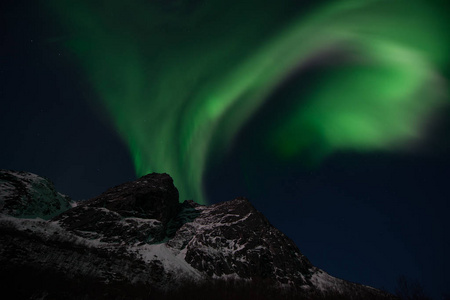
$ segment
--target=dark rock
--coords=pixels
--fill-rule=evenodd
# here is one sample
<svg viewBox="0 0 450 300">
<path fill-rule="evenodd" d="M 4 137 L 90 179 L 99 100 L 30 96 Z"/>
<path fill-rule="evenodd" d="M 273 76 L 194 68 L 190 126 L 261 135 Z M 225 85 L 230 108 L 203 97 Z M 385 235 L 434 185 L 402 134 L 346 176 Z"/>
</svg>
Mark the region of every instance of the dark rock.
<svg viewBox="0 0 450 300">
<path fill-rule="evenodd" d="M 165 224 L 178 213 L 178 200 L 179 196 L 178 191 L 174 185 L 171 177 L 167 174 L 152 173 L 142 177 L 134 181 L 122 184 L 109 189 L 99 196 L 85 202 L 82 204 L 91 207 L 102 207 L 118 213 L 123 217 L 134 217 L 152 219 L 158 220 Z"/>
<path fill-rule="evenodd" d="M 175 217 L 179 209 L 178 196 L 178 191 L 173 184 L 172 178 L 166 174 L 153 173 L 142 177 L 135 181 L 125 183 L 109 189 L 98 197 L 79 203 L 77 207 L 63 213 L 55 218 L 61 225 L 71 231 L 75 231 L 78 235 L 95 239 L 99 239 L 103 242 L 149 243 L 159 242 L 164 239 L 168 222 Z"/>
</svg>

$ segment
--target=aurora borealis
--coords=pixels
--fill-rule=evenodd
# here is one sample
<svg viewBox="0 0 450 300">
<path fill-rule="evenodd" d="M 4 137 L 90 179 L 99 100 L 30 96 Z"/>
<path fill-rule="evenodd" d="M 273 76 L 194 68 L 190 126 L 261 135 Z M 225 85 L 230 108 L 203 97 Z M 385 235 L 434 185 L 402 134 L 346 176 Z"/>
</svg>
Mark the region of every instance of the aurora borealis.
<svg viewBox="0 0 450 300">
<path fill-rule="evenodd" d="M 124 142 L 128 145 L 138 176 L 153 172 L 167 172 L 172 176 L 180 192 L 180 200 L 191 199 L 201 203 L 206 203 L 202 181 L 210 160 L 224 154 L 236 135 L 251 117 L 264 106 L 269 96 L 287 80 L 307 68 L 318 68 L 317 77 L 310 86 L 300 85 L 284 109 L 284 117 L 268 120 L 266 138 L 263 146 L 272 151 L 274 158 L 287 161 L 318 160 L 335 151 L 402 151 L 423 138 L 434 113 L 447 103 L 447 89 L 443 69 L 448 62 L 448 35 L 445 30 L 445 15 L 430 1 L 356 1 L 322 2 L 315 5 L 294 1 L 115 1 L 51 1 L 50 9 L 70 33 L 66 45 L 75 55 Z"/>
<path fill-rule="evenodd" d="M 303 0 L 259 1 L 183 1 L 161 0 L 129 1 L 50 1 L 4 0 L 0 11 L 3 31 L 0 37 L 0 137 L 0 168 L 31 172 L 51 179 L 59 191 L 79 201 L 97 196 L 112 186 L 136 179 L 136 172 L 166 172 L 174 176 L 181 200 L 191 198 L 200 203 L 195 193 L 204 194 L 202 202 L 216 203 L 244 195 L 276 227 L 286 234 L 315 265 L 340 278 L 395 292 L 396 277 L 403 275 L 421 282 L 432 299 L 446 299 L 443 295 L 450 295 L 450 224 L 448 220 L 450 209 L 450 117 L 448 102 L 450 9 L 448 1 L 307 1 Z"/>
</svg>

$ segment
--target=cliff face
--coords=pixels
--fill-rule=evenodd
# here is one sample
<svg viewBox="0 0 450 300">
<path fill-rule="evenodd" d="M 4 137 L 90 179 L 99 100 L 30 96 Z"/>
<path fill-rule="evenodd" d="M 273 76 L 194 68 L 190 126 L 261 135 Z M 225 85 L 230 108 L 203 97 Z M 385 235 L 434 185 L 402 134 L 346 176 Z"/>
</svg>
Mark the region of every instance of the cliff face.
<svg viewBox="0 0 450 300">
<path fill-rule="evenodd" d="M 208 297 L 206 293 L 214 293 L 216 299 L 236 298 L 236 294 L 263 299 L 323 299 L 327 297 L 331 299 L 390 299 L 389 295 L 377 290 L 338 279 L 313 266 L 292 241 L 277 229 L 245 199 L 237 199 L 208 206 L 199 205 L 192 201 L 178 202 L 178 192 L 168 174 L 149 174 L 133 182 L 125 183 L 110 189 L 101 195 L 62 212 L 50 220 L 19 218 L 3 214 L 0 219 L 0 263 L 2 278 L 15 293 L 26 298 L 50 295 L 65 298 L 145 298 L 151 295 L 169 298 L 178 294 L 183 299 Z M 245 294 L 243 291 L 265 290 L 257 296 Z M 36 284 L 39 278 L 48 278 L 47 282 Z M 67 288 L 55 288 L 55 281 Z M 191 294 L 184 292 L 189 285 Z M 234 296 L 226 295 L 234 291 Z M 82 288 L 93 285 L 91 289 Z"/>
<path fill-rule="evenodd" d="M 132 244 L 139 243 L 151 244 L 163 241 L 169 221 L 176 217 L 179 210 L 178 191 L 173 184 L 172 178 L 166 174 L 150 174 L 132 182 L 125 183 L 109 189 L 99 196 L 81 203 L 76 207 L 61 214 L 53 219 L 66 229 L 82 237 L 99 240 L 103 242 Z"/>
</svg>

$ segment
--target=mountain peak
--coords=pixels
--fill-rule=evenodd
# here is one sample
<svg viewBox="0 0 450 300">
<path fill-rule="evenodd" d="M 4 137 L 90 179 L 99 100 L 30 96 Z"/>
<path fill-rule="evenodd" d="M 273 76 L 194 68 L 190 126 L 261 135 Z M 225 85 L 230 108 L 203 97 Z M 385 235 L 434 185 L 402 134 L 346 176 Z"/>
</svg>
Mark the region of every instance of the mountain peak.
<svg viewBox="0 0 450 300">
<path fill-rule="evenodd" d="M 49 219 L 70 208 L 71 208 L 71 199 L 67 196 L 57 192 L 53 184 L 50 180 L 29 172 L 6 170 L 0 170 L 0 213 L 23 218 L 36 218 Z"/>
<path fill-rule="evenodd" d="M 178 208 L 179 195 L 178 191 L 174 185 L 171 177 L 167 174 L 151 173 L 140 178 L 134 181 L 124 183 L 109 189 L 100 195 L 83 203 L 89 207 L 103 207 L 120 214 L 124 217 L 137 217 L 151 219 L 156 219 L 160 221 L 165 222 L 174 217 Z"/>
</svg>

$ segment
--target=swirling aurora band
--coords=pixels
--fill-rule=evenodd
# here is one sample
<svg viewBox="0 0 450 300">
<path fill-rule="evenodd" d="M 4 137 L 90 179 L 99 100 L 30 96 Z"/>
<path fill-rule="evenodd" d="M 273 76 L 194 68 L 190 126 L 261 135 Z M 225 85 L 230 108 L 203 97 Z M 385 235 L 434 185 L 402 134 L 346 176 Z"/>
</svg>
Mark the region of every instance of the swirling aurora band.
<svg viewBox="0 0 450 300">
<path fill-rule="evenodd" d="M 444 17 L 437 6 L 425 1 L 338 1 L 312 6 L 298 1 L 116 1 L 51 1 L 51 8 L 70 32 L 69 48 L 73 50 L 121 136 L 129 147 L 138 176 L 153 172 L 166 172 L 171 174 L 180 192 L 180 199 L 194 199 L 202 204 L 206 201 L 202 185 L 202 178 L 210 157 L 222 154 L 242 126 L 265 102 L 269 95 L 289 77 L 309 64 L 326 56 L 333 62 L 333 53 L 346 52 L 347 58 L 341 61 L 337 59 L 306 94 L 299 90 L 297 101 L 287 108 L 283 120 L 277 120 L 272 131 L 268 132 L 266 145 L 280 159 L 297 159 L 310 146 L 321 157 L 337 150 L 370 151 L 401 149 L 421 137 L 425 124 L 435 110 L 445 104 L 446 88 L 441 68 L 447 64 L 448 45 Z"/>
</svg>

